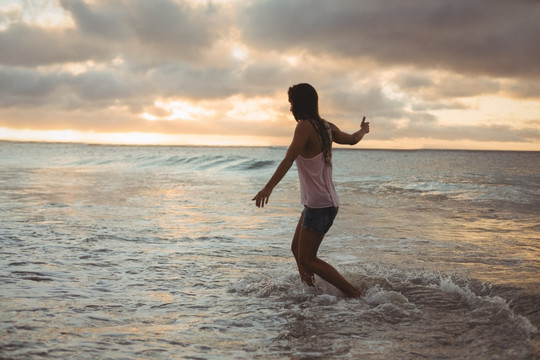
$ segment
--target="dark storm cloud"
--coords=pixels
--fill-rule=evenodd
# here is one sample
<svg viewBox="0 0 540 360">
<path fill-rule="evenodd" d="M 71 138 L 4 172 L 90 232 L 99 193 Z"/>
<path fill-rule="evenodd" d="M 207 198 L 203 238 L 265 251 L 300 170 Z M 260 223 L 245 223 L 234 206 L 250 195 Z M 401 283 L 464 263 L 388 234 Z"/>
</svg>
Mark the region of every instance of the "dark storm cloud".
<svg viewBox="0 0 540 360">
<path fill-rule="evenodd" d="M 348 57 L 369 57 L 380 63 L 395 65 L 412 65 L 416 67 L 443 68 L 458 72 L 488 74 L 496 76 L 529 76 L 540 77 L 540 42 L 537 37 L 540 32 L 540 2 L 528 0 L 452 0 L 365 0 L 314 1 L 308 0 L 267 0 L 254 2 L 244 9 L 240 20 L 244 29 L 245 40 L 252 46 L 261 48 L 286 50 L 304 48 L 314 53 L 331 53 Z"/>
</svg>

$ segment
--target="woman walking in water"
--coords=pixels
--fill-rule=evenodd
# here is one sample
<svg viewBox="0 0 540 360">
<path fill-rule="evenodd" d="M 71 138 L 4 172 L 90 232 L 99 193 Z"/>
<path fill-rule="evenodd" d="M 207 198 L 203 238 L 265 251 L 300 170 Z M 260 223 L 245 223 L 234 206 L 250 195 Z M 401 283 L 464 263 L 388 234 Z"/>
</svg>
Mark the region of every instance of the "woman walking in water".
<svg viewBox="0 0 540 360">
<path fill-rule="evenodd" d="M 319 247 L 326 233 L 332 225 L 339 208 L 339 201 L 332 180 L 332 143 L 355 145 L 369 132 L 369 123 L 363 118 L 360 129 L 352 134 L 345 133 L 333 124 L 326 121 L 320 117 L 318 109 L 318 96 L 316 91 L 310 84 L 302 83 L 289 88 L 288 93 L 291 110 L 297 122 L 293 138 L 284 158 L 269 181 L 264 187 L 253 199 L 257 207 L 265 207 L 274 188 L 281 180 L 296 160 L 301 190 L 301 201 L 304 207 L 296 228 L 292 242 L 292 249 L 302 281 L 310 286 L 314 286 L 314 273 L 335 286 L 349 297 L 359 297 L 363 294 L 347 281 L 335 268 L 317 257 Z"/>
</svg>

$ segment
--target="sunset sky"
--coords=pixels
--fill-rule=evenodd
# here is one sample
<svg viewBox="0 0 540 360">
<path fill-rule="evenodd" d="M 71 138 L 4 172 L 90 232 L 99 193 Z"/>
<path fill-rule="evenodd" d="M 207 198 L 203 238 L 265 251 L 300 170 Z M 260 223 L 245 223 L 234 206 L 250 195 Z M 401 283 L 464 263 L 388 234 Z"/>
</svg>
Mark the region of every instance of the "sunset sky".
<svg viewBox="0 0 540 360">
<path fill-rule="evenodd" d="M 66 0 L 22 1 L 0 0 L 0 140 L 63 141 L 130 144 L 264 145 L 288 145 L 295 125 L 287 99 L 288 86 L 308 81 L 319 91 L 321 116 L 348 132 L 356 131 L 364 115 L 372 126 L 361 148 L 435 148 L 513 150 L 540 150 L 540 0 L 267 0 L 253 1 L 229 0 Z"/>
</svg>

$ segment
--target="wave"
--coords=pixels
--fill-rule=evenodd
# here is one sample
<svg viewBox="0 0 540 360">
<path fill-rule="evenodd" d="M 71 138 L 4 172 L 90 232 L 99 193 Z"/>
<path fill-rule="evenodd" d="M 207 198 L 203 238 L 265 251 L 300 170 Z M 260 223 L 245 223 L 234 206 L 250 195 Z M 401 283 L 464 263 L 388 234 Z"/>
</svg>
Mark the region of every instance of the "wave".
<svg viewBox="0 0 540 360">
<path fill-rule="evenodd" d="M 457 278 L 419 271 L 398 269 L 380 269 L 377 275 L 358 267 L 351 268 L 342 274 L 356 286 L 364 288 L 364 297 L 360 299 L 349 299 L 328 283 L 316 278 L 316 287 L 308 287 L 300 283 L 298 276 L 294 271 L 272 270 L 266 273 L 251 273 L 229 288 L 229 293 L 251 299 L 253 310 L 270 301 L 272 308 L 279 308 L 280 317 L 284 320 L 281 331 L 273 342 L 284 349 L 294 349 L 296 354 L 325 356 L 332 357 L 336 354 L 347 354 L 346 358 L 363 358 L 362 354 L 385 354 L 384 358 L 402 358 L 404 351 L 415 355 L 410 358 L 446 358 L 450 352 L 453 358 L 504 358 L 527 359 L 534 353 L 531 343 L 532 335 L 538 330 L 514 303 L 520 299 L 506 299 L 493 293 L 492 284 L 475 283 L 469 279 Z M 347 335 L 348 342 L 342 345 L 339 338 Z M 248 304 L 246 311 L 251 311 Z"/>
<path fill-rule="evenodd" d="M 68 162 L 63 166 L 74 167 L 83 167 L 109 169 L 117 167 L 130 167 L 134 169 L 168 169 L 175 168 L 179 170 L 195 171 L 208 170 L 249 171 L 264 169 L 274 166 L 277 162 L 274 160 L 260 159 L 239 155 L 218 155 L 197 154 L 188 156 L 176 155 L 165 156 L 153 155 L 145 155 L 135 156 L 129 155 L 112 157 L 105 159 L 98 157 L 93 157 L 78 159 Z"/>
<path fill-rule="evenodd" d="M 233 166 L 232 165 L 231 169 L 238 170 L 256 170 L 271 167 L 275 165 L 277 161 L 269 160 L 248 160 Z"/>
<path fill-rule="evenodd" d="M 316 287 L 308 287 L 300 282 L 295 271 L 273 270 L 271 274 L 258 272 L 247 275 L 238 283 L 231 286 L 228 292 L 259 298 L 274 298 L 289 301 L 302 307 L 314 305 L 322 306 L 335 305 L 342 302 L 359 304 L 363 306 L 363 311 L 377 313 L 382 321 L 393 323 L 399 322 L 395 315 L 408 321 L 423 316 L 428 312 L 440 313 L 441 320 L 446 316 L 452 316 L 451 311 L 460 317 L 445 319 L 449 321 L 460 321 L 455 326 L 468 327 L 471 323 L 488 324 L 504 332 L 510 327 L 528 338 L 532 334 L 537 333 L 537 329 L 526 316 L 514 312 L 520 301 L 513 289 L 496 288 L 493 284 L 477 281 L 463 277 L 449 276 L 423 271 L 377 268 L 378 274 L 374 274 L 372 269 L 367 270 L 361 267 L 348 266 L 348 271 L 342 272 L 355 286 L 364 290 L 364 295 L 360 300 L 347 298 L 338 290 L 316 276 Z M 504 297 L 510 297 L 507 301 Z"/>
</svg>

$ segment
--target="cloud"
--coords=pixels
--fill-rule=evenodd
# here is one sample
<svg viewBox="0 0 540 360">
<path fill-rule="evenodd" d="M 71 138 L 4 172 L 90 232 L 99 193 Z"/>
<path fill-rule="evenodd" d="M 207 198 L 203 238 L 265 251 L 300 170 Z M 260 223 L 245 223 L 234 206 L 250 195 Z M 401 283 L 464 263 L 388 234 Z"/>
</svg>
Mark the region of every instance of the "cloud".
<svg viewBox="0 0 540 360">
<path fill-rule="evenodd" d="M 487 141 L 508 142 L 536 142 L 540 141 L 540 130 L 536 127 L 530 127 L 521 129 L 517 129 L 507 125 L 471 126 L 442 126 L 438 124 L 435 126 L 426 126 L 422 124 L 413 123 L 407 127 L 407 131 L 414 133 L 416 137 L 430 138 L 444 140 L 471 140 L 489 142 Z"/>
<path fill-rule="evenodd" d="M 500 77 L 529 76 L 540 77 L 540 43 L 536 35 L 540 32 L 540 3 L 529 0 L 477 0 L 472 2 L 468 0 L 445 1 L 441 0 L 364 0 L 343 0 L 338 2 L 299 0 L 267 0 L 253 2 L 243 10 L 240 20 L 245 40 L 250 46 L 285 51 L 302 48 L 314 53 L 331 53 L 338 56 L 357 58 L 367 57 L 381 64 L 392 65 L 409 65 L 419 68 L 442 68 L 461 73 L 485 74 Z"/>
<path fill-rule="evenodd" d="M 194 99 L 206 98 L 227 97 L 239 92 L 240 88 L 238 83 L 238 79 L 232 69 L 207 67 L 201 68 L 185 63 L 176 63 L 161 66 L 154 69 L 149 72 L 149 82 L 153 84 L 157 95 L 168 97 L 176 96 Z"/>
<path fill-rule="evenodd" d="M 287 102 L 287 88 L 293 84 L 308 81 L 319 91 L 321 115 L 347 131 L 356 129 L 363 116 L 373 123 L 370 139 L 385 141 L 407 138 L 452 141 L 461 139 L 526 143 L 538 141 L 540 86 L 540 43 L 536 39 L 540 29 L 540 3 L 532 0 L 454 0 L 343 0 L 337 1 L 271 0 L 221 2 L 177 0 L 58 0 L 49 18 L 67 19 L 48 24 L 24 13 L 24 6 L 0 7 L 0 127 L 47 129 L 72 129 L 84 131 L 243 135 L 289 138 L 294 124 Z"/>
<path fill-rule="evenodd" d="M 142 93 L 137 84 L 132 82 L 129 78 L 108 69 L 104 70 L 89 71 L 76 75 L 66 72 L 45 72 L 29 69 L 14 69 L 0 66 L 0 106 L 4 107 L 21 106 L 42 106 L 68 109 L 76 107 L 82 108 L 90 106 L 96 108 L 106 107 L 115 104 L 118 99 L 124 99 L 136 95 L 138 91 Z"/>
<path fill-rule="evenodd" d="M 198 59 L 203 51 L 212 45 L 221 35 L 220 31 L 226 26 L 225 22 L 226 16 L 219 14 L 220 10 L 210 3 L 205 6 L 191 6 L 187 1 L 177 2 L 170 0 L 156 0 L 150 1 L 140 0 L 130 1 L 126 0 L 98 1 L 94 4 L 90 5 L 80 0 L 61 0 L 61 5 L 72 14 L 78 31 L 85 36 L 92 36 L 107 42 L 117 42 L 117 46 L 124 52 L 134 52 L 151 59 L 194 60 Z"/>
<path fill-rule="evenodd" d="M 373 86 L 369 88 L 355 91 L 348 89 L 337 89 L 330 94 L 332 107 L 348 113 L 348 112 L 361 113 L 370 113 L 376 115 L 383 115 L 390 111 L 403 108 L 403 102 L 398 100 L 391 99 L 383 93 L 382 89 L 378 86 Z"/>
<path fill-rule="evenodd" d="M 121 3 L 117 1 L 111 1 L 107 3 L 101 2 L 96 5 L 92 6 L 80 0 L 61 0 L 60 5 L 71 14 L 78 29 L 83 35 L 90 36 L 94 36 L 108 41 L 115 40 L 124 40 L 129 39 L 132 31 L 128 14 L 121 6 Z"/>
<path fill-rule="evenodd" d="M 225 15 L 218 15 L 220 11 L 212 5 L 193 7 L 184 2 L 179 3 L 170 0 L 140 1 L 119 0 L 115 1 L 99 1 L 91 5 L 79 0 L 63 0 L 59 3 L 71 14 L 76 28 L 52 28 L 12 21 L 5 31 L 0 31 L 0 62 L 6 65 L 31 67 L 45 65 L 92 60 L 97 61 L 107 61 L 123 53 L 131 58 L 156 63 L 182 60 L 197 61 L 203 52 L 214 44 L 223 34 L 219 31 L 227 28 Z"/>
<path fill-rule="evenodd" d="M 87 38 L 76 32 L 70 29 L 62 29 L 46 28 L 34 25 L 28 25 L 24 23 L 13 23 L 5 30 L 0 32 L 0 64 L 18 67 L 20 66 L 31 67 L 69 62 L 74 62 L 85 61 L 90 59 L 100 61 L 107 59 L 111 56 L 112 49 L 105 43 L 100 42 L 95 39 Z"/>
<path fill-rule="evenodd" d="M 405 72 L 399 74 L 392 80 L 398 86 L 400 90 L 410 93 L 419 94 L 424 98 L 430 100 L 439 100 L 469 97 L 473 97 L 479 95 L 496 94 L 502 91 L 504 85 L 502 80 L 486 77 L 488 76 L 468 76 L 452 73 L 436 73 L 432 72 L 423 74 L 419 72 L 413 73 Z"/>
<path fill-rule="evenodd" d="M 4 8 L 0 8 L 0 26 L 11 23 L 18 20 L 21 16 L 21 10 L 19 7 L 15 6 L 12 5 Z"/>
</svg>

